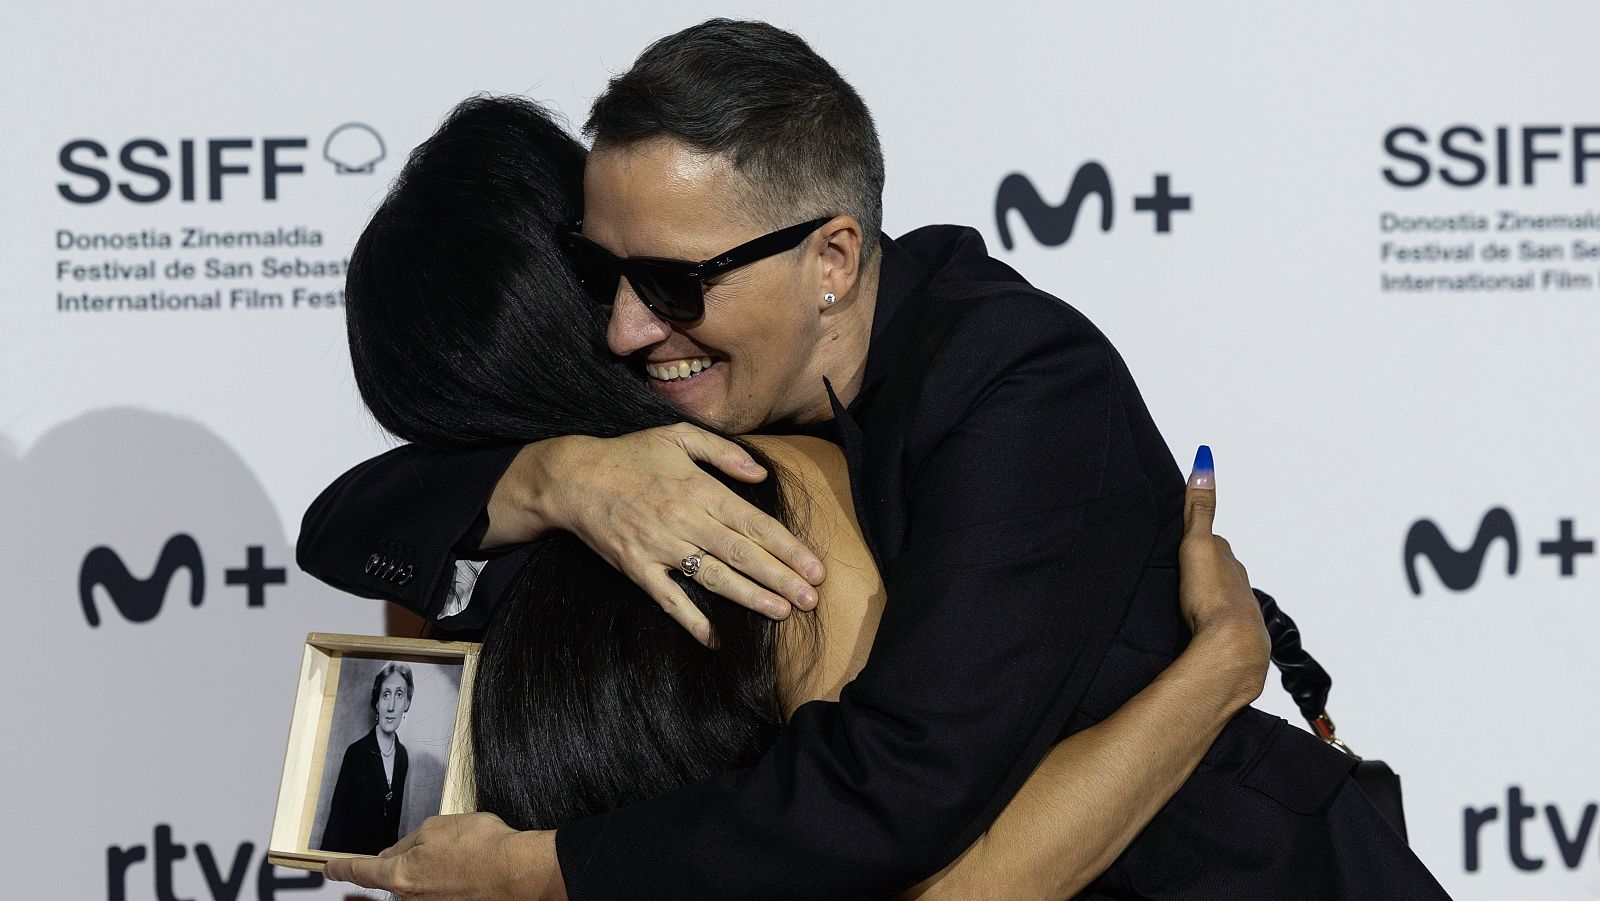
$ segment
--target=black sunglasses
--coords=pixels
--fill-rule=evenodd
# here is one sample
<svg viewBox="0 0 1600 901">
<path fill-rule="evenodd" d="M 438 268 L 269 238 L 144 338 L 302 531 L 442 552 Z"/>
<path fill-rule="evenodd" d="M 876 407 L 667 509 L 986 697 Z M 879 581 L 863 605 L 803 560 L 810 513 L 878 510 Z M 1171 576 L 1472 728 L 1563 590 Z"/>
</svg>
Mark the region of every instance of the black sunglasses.
<svg viewBox="0 0 1600 901">
<path fill-rule="evenodd" d="M 705 310 L 704 285 L 706 280 L 793 248 L 833 217 L 822 217 L 769 233 L 740 245 L 711 259 L 699 262 L 643 257 L 621 258 L 582 235 L 575 223 L 565 236 L 566 251 L 579 279 L 593 299 L 606 307 L 614 303 L 621 277 L 626 277 L 634 291 L 653 313 L 673 322 L 693 322 L 702 318 Z"/>
</svg>

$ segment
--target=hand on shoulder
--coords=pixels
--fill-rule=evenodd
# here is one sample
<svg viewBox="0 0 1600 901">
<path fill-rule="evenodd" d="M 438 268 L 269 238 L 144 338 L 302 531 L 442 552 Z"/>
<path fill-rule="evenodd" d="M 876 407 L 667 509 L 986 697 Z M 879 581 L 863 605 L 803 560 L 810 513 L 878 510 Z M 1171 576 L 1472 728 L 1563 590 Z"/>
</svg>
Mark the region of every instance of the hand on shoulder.
<svg viewBox="0 0 1600 901">
<path fill-rule="evenodd" d="M 485 546 L 526 542 L 555 531 L 569 531 L 639 586 L 675 620 L 704 643 L 711 644 L 710 624 L 669 575 L 680 569 L 713 592 L 778 620 L 788 615 L 792 606 L 811 610 L 825 571 L 819 558 L 779 522 L 741 498 L 701 468 L 702 462 L 737 480 L 758 484 L 768 475 L 740 445 L 684 422 L 610 438 L 571 436 L 533 443 L 523 449 L 496 487 L 489 505 L 490 523 Z M 697 558 L 697 566 L 683 566 L 691 556 Z"/>
</svg>

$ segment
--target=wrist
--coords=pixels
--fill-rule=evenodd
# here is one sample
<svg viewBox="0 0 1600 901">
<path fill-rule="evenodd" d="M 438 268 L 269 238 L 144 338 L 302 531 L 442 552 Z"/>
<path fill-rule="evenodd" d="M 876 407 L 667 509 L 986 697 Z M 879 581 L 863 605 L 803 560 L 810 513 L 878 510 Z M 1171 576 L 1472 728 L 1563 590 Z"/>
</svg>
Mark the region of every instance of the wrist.
<svg viewBox="0 0 1600 901">
<path fill-rule="evenodd" d="M 490 522 L 481 544 L 487 548 L 528 543 L 561 528 L 558 517 L 552 514 L 550 487 L 558 482 L 564 453 L 574 438 L 556 437 L 528 444 L 521 449 L 496 485 L 487 507 Z"/>
<path fill-rule="evenodd" d="M 1246 619 L 1242 617 L 1220 618 L 1198 624 L 1186 654 L 1194 654 L 1202 663 L 1200 669 L 1214 685 L 1232 713 L 1242 709 L 1257 699 L 1263 689 L 1270 657 L 1270 642 L 1260 617 Z"/>
<path fill-rule="evenodd" d="M 547 439 L 527 445 L 518 456 L 522 463 L 517 500 L 519 514 L 531 540 L 562 529 L 564 525 L 555 503 L 560 496 L 556 488 L 564 483 L 568 453 L 574 445 L 590 440 L 582 436 L 564 436 Z"/>
<path fill-rule="evenodd" d="M 500 861 L 503 877 L 500 884 L 506 888 L 505 897 L 538 901 L 568 901 L 557 857 L 554 831 L 518 831 L 503 839 L 500 848 Z"/>
</svg>

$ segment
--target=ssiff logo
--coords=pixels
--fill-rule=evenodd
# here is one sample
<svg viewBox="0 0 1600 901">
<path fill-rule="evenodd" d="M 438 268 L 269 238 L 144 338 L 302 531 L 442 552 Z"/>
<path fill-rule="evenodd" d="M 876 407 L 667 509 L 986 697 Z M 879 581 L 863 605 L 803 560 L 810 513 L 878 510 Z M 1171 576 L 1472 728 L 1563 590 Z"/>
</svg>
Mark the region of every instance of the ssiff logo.
<svg viewBox="0 0 1600 901">
<path fill-rule="evenodd" d="M 278 201 L 284 178 L 305 175 L 304 153 L 311 145 L 307 136 L 183 138 L 172 141 L 140 136 L 121 143 L 114 152 L 105 141 L 88 138 L 67 141 L 58 150 L 58 164 L 68 178 L 56 184 L 62 199 L 80 205 L 98 204 L 116 194 L 131 203 L 148 204 L 175 198 L 182 202 L 223 202 L 227 183 L 233 180 L 237 192 L 253 173 L 258 173 L 262 200 Z M 352 121 L 336 127 L 322 143 L 322 156 L 339 175 L 371 174 L 387 154 L 383 139 L 373 127 Z"/>
<path fill-rule="evenodd" d="M 329 134 L 323 146 L 323 158 L 334 165 L 336 174 L 372 174 L 377 163 L 386 158 L 386 148 L 382 138 L 376 130 L 362 123 L 351 122 L 338 127 Z"/>
<path fill-rule="evenodd" d="M 1473 188 L 1484 185 L 1534 187 L 1542 167 L 1546 180 L 1569 176 L 1571 185 L 1582 187 L 1588 182 L 1588 164 L 1600 160 L 1600 125 L 1551 124 L 1482 126 L 1456 124 L 1438 131 L 1434 138 L 1425 127 L 1413 124 L 1393 126 L 1384 136 L 1383 150 L 1394 162 L 1380 170 L 1384 180 L 1395 187 L 1407 189 L 1425 186 L 1435 175 L 1442 184 L 1457 188 Z"/>
</svg>

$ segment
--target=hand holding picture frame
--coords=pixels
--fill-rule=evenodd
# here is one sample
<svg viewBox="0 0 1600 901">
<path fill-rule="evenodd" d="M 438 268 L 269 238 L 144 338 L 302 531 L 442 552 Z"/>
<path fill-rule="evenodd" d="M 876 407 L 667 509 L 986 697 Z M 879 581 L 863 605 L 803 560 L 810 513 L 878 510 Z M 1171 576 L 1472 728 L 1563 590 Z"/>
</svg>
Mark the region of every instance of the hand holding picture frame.
<svg viewBox="0 0 1600 901">
<path fill-rule="evenodd" d="M 470 735 L 470 696 L 480 645 L 473 643 L 321 633 L 307 635 L 267 859 L 276 865 L 320 871 L 329 859 L 376 854 L 432 815 L 473 811 Z"/>
</svg>

